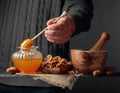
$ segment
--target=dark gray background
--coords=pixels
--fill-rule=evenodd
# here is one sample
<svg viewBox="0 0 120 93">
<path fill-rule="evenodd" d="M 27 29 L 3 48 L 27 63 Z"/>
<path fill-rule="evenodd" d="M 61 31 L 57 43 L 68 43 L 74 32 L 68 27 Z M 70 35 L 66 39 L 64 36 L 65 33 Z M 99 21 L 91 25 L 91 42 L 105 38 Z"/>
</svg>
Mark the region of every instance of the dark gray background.
<svg viewBox="0 0 120 93">
<path fill-rule="evenodd" d="M 119 33 L 120 29 L 120 0 L 93 0 L 94 8 L 94 15 L 91 26 L 90 30 L 88 32 L 82 33 L 79 35 L 74 37 L 71 41 L 71 50 L 72 48 L 81 49 L 88 49 L 92 47 L 94 45 L 101 35 L 102 32 L 108 32 L 111 36 L 110 40 L 106 42 L 106 43 L 103 48 L 103 49 L 108 50 L 108 55 L 106 63 L 106 66 L 116 66 L 117 68 L 117 72 L 120 71 L 120 31 Z"/>
<path fill-rule="evenodd" d="M 102 32 L 106 32 L 110 33 L 111 37 L 111 38 L 105 45 L 103 49 L 109 50 L 108 51 L 108 56 L 107 60 L 106 65 L 115 66 L 117 67 L 117 71 L 120 72 L 120 56 L 119 58 L 120 52 L 119 36 L 120 24 L 120 0 L 93 0 L 94 8 L 94 16 L 92 21 L 91 28 L 88 32 L 82 33 L 79 35 L 74 37 L 71 41 L 71 50 L 72 48 L 81 49 L 88 49 L 92 47 L 96 42 L 100 36 Z M 85 77 L 87 78 L 82 78 L 77 82 L 72 91 L 69 92 L 72 93 L 108 93 L 120 93 L 120 88 L 119 90 L 120 82 L 120 78 L 114 77 L 116 78 L 105 77 L 107 78 L 103 77 L 94 78 L 94 77 L 89 78 Z"/>
</svg>

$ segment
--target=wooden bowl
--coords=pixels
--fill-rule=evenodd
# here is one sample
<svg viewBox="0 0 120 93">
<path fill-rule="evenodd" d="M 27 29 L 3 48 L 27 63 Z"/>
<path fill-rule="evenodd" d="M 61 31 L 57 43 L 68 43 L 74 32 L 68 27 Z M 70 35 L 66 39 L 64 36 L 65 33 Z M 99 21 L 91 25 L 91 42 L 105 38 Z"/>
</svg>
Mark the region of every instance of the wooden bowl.
<svg viewBox="0 0 120 93">
<path fill-rule="evenodd" d="M 94 71 L 99 69 L 102 70 L 106 62 L 108 51 L 106 50 L 85 50 L 71 49 L 71 57 L 72 63 L 75 69 L 76 69 L 82 73 L 85 74 L 92 73 Z"/>
<path fill-rule="evenodd" d="M 59 67 L 49 68 L 45 67 L 41 69 L 42 73 L 47 74 L 64 74 L 68 73 L 68 71 L 72 69 L 72 66 L 61 66 L 63 67 Z"/>
</svg>

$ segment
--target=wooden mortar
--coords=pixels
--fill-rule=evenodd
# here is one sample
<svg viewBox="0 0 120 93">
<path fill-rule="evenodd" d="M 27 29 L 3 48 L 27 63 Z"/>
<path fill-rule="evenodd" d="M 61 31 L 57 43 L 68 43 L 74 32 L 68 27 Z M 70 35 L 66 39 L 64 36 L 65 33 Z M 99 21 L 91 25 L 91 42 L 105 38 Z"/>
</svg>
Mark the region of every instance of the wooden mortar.
<svg viewBox="0 0 120 93">
<path fill-rule="evenodd" d="M 92 72 L 98 69 L 103 69 L 104 66 L 106 61 L 107 55 L 107 50 L 102 50 L 102 49 L 104 45 L 107 41 L 108 39 L 109 41 L 110 37 L 109 33 L 105 32 L 103 32 L 99 39 L 93 46 L 93 47 L 88 50 L 84 50 L 72 49 L 71 52 L 71 57 L 73 65 L 77 70 L 84 74 L 87 74 Z"/>
</svg>

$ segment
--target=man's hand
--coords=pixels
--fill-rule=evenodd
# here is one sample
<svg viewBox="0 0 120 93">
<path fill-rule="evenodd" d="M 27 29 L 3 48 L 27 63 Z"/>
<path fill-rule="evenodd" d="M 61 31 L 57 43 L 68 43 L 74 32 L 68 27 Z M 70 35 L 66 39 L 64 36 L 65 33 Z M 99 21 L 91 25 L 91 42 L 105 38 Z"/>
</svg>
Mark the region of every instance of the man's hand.
<svg viewBox="0 0 120 93">
<path fill-rule="evenodd" d="M 47 28 L 49 29 L 45 31 L 45 36 L 47 39 L 49 41 L 56 44 L 63 44 L 67 42 L 71 39 L 71 37 L 75 31 L 76 27 L 76 25 L 73 18 L 69 16 L 64 16 L 66 17 L 62 17 L 59 21 L 56 22 L 58 23 L 54 23 L 54 22 L 56 18 L 54 18 L 50 19 L 47 23 Z"/>
</svg>

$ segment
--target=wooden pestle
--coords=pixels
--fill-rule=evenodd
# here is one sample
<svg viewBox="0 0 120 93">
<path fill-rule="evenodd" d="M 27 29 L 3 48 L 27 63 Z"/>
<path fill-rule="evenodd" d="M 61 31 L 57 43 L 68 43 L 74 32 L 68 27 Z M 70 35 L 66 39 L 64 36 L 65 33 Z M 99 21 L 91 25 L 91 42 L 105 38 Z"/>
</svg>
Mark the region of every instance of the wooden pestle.
<svg viewBox="0 0 120 93">
<path fill-rule="evenodd" d="M 96 42 L 94 46 L 93 44 L 93 47 L 89 50 L 101 50 L 104 45 L 107 41 L 108 39 L 109 41 L 110 37 L 109 33 L 105 32 L 103 32 L 101 36 L 97 42 Z"/>
</svg>

